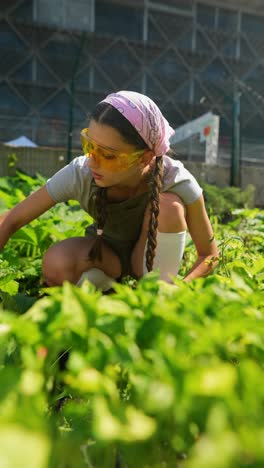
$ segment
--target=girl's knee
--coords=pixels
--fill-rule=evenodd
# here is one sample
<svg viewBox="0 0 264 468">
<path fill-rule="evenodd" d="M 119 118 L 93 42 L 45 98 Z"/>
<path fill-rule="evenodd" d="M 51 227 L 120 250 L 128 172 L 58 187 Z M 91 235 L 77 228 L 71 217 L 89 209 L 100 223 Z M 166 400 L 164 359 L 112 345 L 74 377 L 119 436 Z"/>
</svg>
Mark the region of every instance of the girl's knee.
<svg viewBox="0 0 264 468">
<path fill-rule="evenodd" d="M 185 208 L 184 204 L 180 198 L 174 193 L 167 192 L 160 194 L 160 209 L 158 219 L 158 231 L 166 233 L 181 232 L 187 230 L 187 225 L 185 217 Z"/>
<path fill-rule="evenodd" d="M 44 281 L 50 286 L 61 285 L 63 281 L 67 280 L 71 282 L 75 282 L 78 278 L 75 277 L 75 271 L 74 262 L 69 260 L 69 257 L 63 255 L 63 251 L 56 245 L 49 248 L 47 252 L 44 255 L 42 263 L 42 273 Z"/>
</svg>

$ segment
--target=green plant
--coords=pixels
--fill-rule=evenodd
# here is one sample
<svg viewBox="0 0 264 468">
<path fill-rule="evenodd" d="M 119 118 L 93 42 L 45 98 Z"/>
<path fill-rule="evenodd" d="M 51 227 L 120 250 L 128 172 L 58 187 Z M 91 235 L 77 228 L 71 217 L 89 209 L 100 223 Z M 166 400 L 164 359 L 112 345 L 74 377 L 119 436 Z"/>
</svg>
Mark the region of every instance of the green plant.
<svg viewBox="0 0 264 468">
<path fill-rule="evenodd" d="M 195 259 L 195 249 L 188 235 L 184 261 L 178 278 L 170 285 L 159 280 L 157 272 L 153 272 L 137 282 L 131 278 L 114 285 L 112 294 L 104 295 L 87 281 L 80 289 L 66 282 L 60 287 L 44 289 L 40 284 L 41 257 L 50 244 L 67 236 L 82 235 L 91 219 L 80 211 L 75 201 L 55 207 L 16 234 L 8 243 L 0 256 L 0 437 L 0 466 L 36 468 L 114 468 L 118 463 L 127 468 L 262 468 L 264 464 L 263 434 L 264 404 L 263 369 L 264 347 L 264 305 L 263 301 L 264 247 L 263 212 L 259 210 L 239 209 L 231 211 L 232 221 L 222 226 L 216 214 L 210 213 L 219 251 L 219 265 L 212 275 L 187 284 L 180 280 Z M 4 193 L 2 210 L 9 208 L 38 186 L 38 180 L 18 175 L 18 181 L 0 179 L 0 190 Z"/>
<path fill-rule="evenodd" d="M 249 185 L 246 190 L 242 191 L 242 190 L 236 187 L 228 187 L 220 188 L 213 185 L 210 185 L 202 182 L 201 184 L 204 190 L 204 194 L 207 210 L 217 216 L 221 222 L 229 222 L 232 218 L 232 211 L 238 208 L 254 208 L 254 194 L 255 188 L 251 185 Z"/>
</svg>

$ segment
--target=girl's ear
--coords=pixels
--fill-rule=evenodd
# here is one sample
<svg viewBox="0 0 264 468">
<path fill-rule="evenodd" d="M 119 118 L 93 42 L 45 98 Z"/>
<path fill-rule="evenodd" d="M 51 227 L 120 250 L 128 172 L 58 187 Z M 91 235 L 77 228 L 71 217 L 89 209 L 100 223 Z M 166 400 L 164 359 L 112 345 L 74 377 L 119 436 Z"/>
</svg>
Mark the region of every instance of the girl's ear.
<svg viewBox="0 0 264 468">
<path fill-rule="evenodd" d="M 149 150 L 146 150 L 142 156 L 141 159 L 141 164 L 145 167 L 150 164 L 151 160 L 154 158 L 154 154 L 153 151 Z"/>
</svg>

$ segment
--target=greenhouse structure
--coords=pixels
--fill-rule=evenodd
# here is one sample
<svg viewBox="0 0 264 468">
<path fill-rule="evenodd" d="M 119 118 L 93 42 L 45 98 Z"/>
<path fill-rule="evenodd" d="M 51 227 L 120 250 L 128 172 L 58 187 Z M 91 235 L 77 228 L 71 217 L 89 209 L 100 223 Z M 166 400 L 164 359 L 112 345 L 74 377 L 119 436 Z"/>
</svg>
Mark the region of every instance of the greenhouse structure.
<svg viewBox="0 0 264 468">
<path fill-rule="evenodd" d="M 2 0 L 0 8 L 0 142 L 6 142 L 23 134 L 41 146 L 60 147 L 67 146 L 70 137 L 72 148 L 80 147 L 79 135 L 80 129 L 87 125 L 89 115 L 95 104 L 111 92 L 123 89 L 128 89 L 147 94 L 158 104 L 172 126 L 176 128 L 208 112 L 220 116 L 220 148 L 230 148 L 234 114 L 239 105 L 242 140 L 243 144 L 242 159 L 248 163 L 263 164 L 264 124 L 264 67 L 263 59 L 264 41 L 264 7 L 262 1 L 232 0 L 200 0 L 69 0 Z"/>
</svg>

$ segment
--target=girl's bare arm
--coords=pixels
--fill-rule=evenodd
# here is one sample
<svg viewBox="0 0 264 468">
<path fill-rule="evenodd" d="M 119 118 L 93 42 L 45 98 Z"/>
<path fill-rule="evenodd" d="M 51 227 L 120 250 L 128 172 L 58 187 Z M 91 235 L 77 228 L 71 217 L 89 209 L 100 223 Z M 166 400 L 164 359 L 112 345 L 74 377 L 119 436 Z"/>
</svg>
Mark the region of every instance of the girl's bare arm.
<svg viewBox="0 0 264 468">
<path fill-rule="evenodd" d="M 192 204 L 186 207 L 186 219 L 189 231 L 197 251 L 197 259 L 195 263 L 184 279 L 187 282 L 198 277 L 205 276 L 211 273 L 218 263 L 214 258 L 218 256 L 217 244 L 214 238 L 212 227 L 206 211 L 203 195 Z"/>
<path fill-rule="evenodd" d="M 1 216 L 0 217 L 0 249 L 1 251 L 9 239 L 16 231 L 36 218 L 56 204 L 56 203 L 50 196 L 47 191 L 46 186 L 44 186 L 29 196 L 24 200 Z"/>
</svg>

